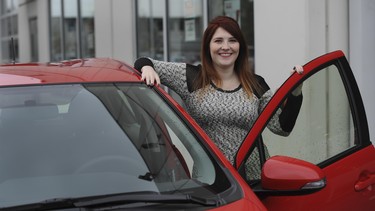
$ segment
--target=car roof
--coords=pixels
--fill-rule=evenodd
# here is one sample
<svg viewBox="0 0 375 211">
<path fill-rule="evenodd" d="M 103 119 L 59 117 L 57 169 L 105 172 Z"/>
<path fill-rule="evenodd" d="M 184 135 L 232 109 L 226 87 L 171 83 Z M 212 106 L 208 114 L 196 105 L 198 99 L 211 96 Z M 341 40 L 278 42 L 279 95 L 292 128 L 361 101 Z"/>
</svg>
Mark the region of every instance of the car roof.
<svg viewBox="0 0 375 211">
<path fill-rule="evenodd" d="M 104 82 L 140 82 L 140 74 L 128 64 L 109 58 L 89 58 L 87 59 L 76 59 L 59 62 L 39 63 L 23 63 L 0 65 L 0 86 L 22 85 L 41 84 L 68 83 Z"/>
</svg>

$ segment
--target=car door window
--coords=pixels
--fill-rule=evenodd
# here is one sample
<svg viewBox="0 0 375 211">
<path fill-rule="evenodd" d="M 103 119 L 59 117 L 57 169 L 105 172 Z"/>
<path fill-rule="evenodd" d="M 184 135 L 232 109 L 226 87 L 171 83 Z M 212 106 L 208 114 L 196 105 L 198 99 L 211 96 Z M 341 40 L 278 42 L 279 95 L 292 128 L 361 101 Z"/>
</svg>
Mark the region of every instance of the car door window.
<svg viewBox="0 0 375 211">
<path fill-rule="evenodd" d="M 258 141 L 258 145 L 263 147 L 254 147 L 248 159 L 247 163 L 257 163 L 250 165 L 245 165 L 246 176 L 247 180 L 253 180 L 260 179 L 260 175 L 262 163 L 270 156 L 279 155 L 284 155 L 307 161 L 318 165 L 323 163 L 330 162 L 331 159 L 339 158 L 345 155 L 344 152 L 356 145 L 354 125 L 346 90 L 337 67 L 335 65 L 331 65 L 313 75 L 303 82 L 303 101 L 301 109 L 294 128 L 289 135 L 285 137 L 274 134 L 267 127 L 262 133 Z M 264 159 L 253 160 L 254 154 L 262 154 Z"/>
</svg>

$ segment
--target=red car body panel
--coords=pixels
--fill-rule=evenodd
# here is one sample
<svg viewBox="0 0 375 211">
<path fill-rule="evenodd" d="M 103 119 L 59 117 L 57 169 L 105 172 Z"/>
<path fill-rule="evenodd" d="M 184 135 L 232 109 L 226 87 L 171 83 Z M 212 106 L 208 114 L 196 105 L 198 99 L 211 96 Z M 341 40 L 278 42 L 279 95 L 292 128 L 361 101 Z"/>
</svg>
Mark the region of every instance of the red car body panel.
<svg viewBox="0 0 375 211">
<path fill-rule="evenodd" d="M 241 211 L 246 210 L 257 211 L 266 210 L 266 209 L 261 203 L 261 207 L 257 202 L 253 201 L 248 200 L 250 199 L 242 199 L 227 205 L 212 209 L 208 209 L 210 210 L 221 211 L 225 211 L 229 210 L 234 211 Z M 256 197 L 255 194 L 254 196 Z"/>
<path fill-rule="evenodd" d="M 86 82 L 104 82 L 109 81 L 118 82 L 122 81 L 129 82 L 140 82 L 140 76 L 133 71 L 129 71 L 133 68 L 119 61 L 109 59 L 82 59 L 76 60 L 58 63 L 36 64 L 28 64 L 6 65 L 0 66 L 0 86 L 13 85 L 30 84 L 63 83 Z"/>
<path fill-rule="evenodd" d="M 326 176 L 329 179 L 325 188 L 320 191 L 313 194 L 297 196 L 277 197 L 267 197 L 263 202 L 269 210 L 280 210 L 281 207 L 287 210 L 321 210 L 323 204 L 324 210 L 373 210 L 375 202 L 375 190 L 374 185 L 360 191 L 356 191 L 355 187 L 361 179 L 361 176 L 357 172 L 367 171 L 372 172 L 372 178 L 375 174 L 375 150 L 373 144 L 364 149 L 345 158 L 323 169 Z M 366 165 L 359 165 L 357 164 L 365 164 Z"/>
<path fill-rule="evenodd" d="M 300 189 L 311 180 L 316 181 L 322 180 L 320 179 L 325 177 L 324 176 L 323 172 L 316 166 L 311 163 L 301 160 L 289 157 L 281 156 L 273 156 L 273 159 L 263 165 L 262 176 L 262 188 L 267 189 L 272 189 L 276 186 L 276 190 L 288 190 L 291 188 L 294 190 L 298 190 Z M 288 178 L 290 177 L 290 172 L 295 172 L 296 167 L 299 170 L 298 175 L 294 176 L 292 181 Z M 285 181 L 285 186 L 279 183 L 280 179 Z"/>
</svg>

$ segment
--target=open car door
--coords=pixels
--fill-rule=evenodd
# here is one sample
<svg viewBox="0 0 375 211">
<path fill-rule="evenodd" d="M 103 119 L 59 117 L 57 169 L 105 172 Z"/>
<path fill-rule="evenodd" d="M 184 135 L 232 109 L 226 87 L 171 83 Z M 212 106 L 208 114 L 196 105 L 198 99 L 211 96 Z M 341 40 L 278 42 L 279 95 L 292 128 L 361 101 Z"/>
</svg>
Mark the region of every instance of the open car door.
<svg viewBox="0 0 375 211">
<path fill-rule="evenodd" d="M 361 96 L 351 69 L 342 51 L 336 51 L 319 57 L 304 65 L 304 71 L 302 75 L 294 74 L 278 89 L 274 96 L 262 112 L 241 146 L 235 158 L 235 166 L 269 210 L 316 210 L 320 209 L 329 210 L 375 210 L 375 149 L 370 140 L 366 116 Z M 267 125 L 291 92 L 303 82 L 303 100 L 300 112 L 292 132 L 286 137 L 279 136 L 267 130 Z M 247 164 L 257 153 L 260 158 L 256 161 L 256 167 L 249 168 Z"/>
</svg>

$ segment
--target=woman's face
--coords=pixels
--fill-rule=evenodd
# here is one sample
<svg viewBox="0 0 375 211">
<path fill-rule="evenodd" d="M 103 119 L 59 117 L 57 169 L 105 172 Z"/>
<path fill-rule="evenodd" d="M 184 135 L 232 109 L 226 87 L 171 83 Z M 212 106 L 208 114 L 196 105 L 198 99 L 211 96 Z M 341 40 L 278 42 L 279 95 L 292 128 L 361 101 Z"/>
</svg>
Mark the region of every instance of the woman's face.
<svg viewBox="0 0 375 211">
<path fill-rule="evenodd" d="M 214 34 L 210 42 L 210 52 L 213 63 L 215 69 L 226 69 L 230 68 L 234 69 L 234 65 L 237 58 L 239 54 L 240 46 L 240 45 L 236 38 L 233 37 L 230 33 L 223 29 L 224 28 L 219 27 Z"/>
</svg>

